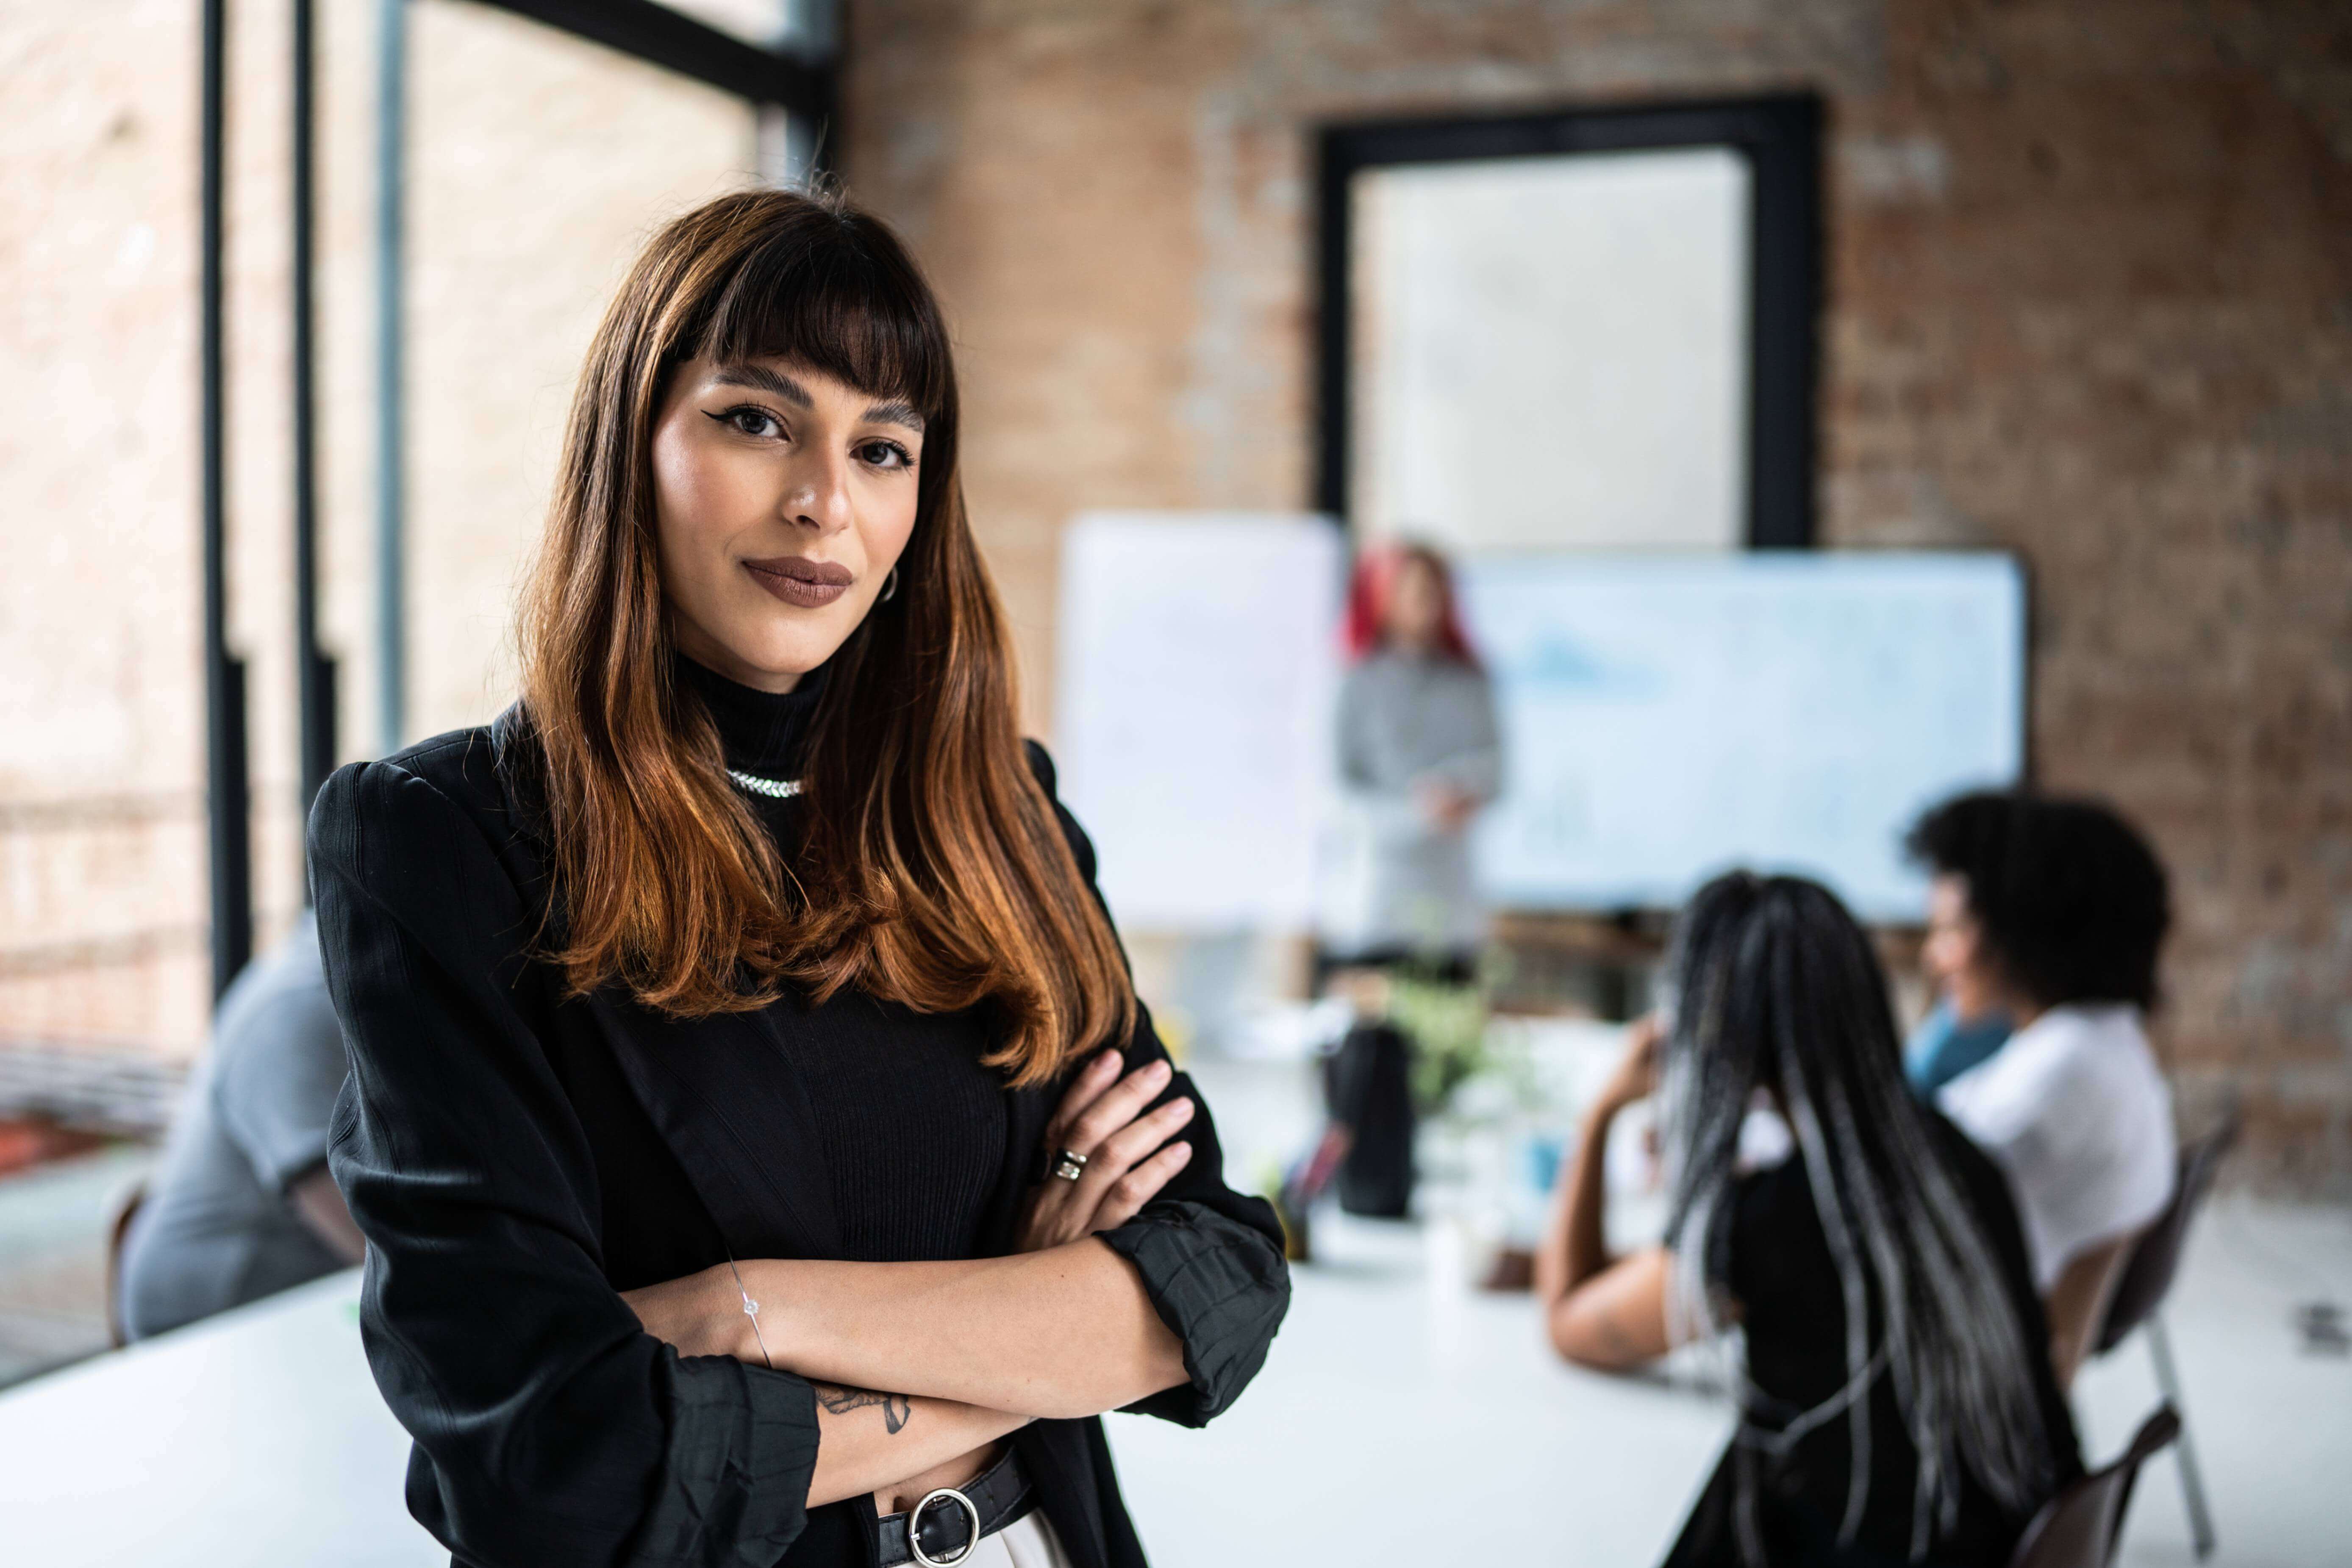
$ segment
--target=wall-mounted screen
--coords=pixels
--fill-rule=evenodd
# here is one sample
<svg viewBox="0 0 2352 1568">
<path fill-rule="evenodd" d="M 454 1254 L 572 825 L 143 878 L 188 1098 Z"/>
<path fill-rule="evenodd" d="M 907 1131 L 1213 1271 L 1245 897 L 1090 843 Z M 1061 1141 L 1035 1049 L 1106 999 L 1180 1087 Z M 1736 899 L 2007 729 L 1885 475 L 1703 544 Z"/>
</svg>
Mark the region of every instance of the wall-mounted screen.
<svg viewBox="0 0 2352 1568">
<path fill-rule="evenodd" d="M 1768 552 L 1651 557 L 1488 555 L 1464 563 L 1466 618 L 1498 684 L 1507 746 L 1507 792 L 1479 829 L 1479 869 L 1488 898 L 1501 906 L 1544 909 L 1675 907 L 1707 875 L 1734 864 L 1801 871 L 1827 881 L 1865 920 L 1913 922 L 1924 916 L 1926 881 L 1902 857 L 1901 835 L 1924 806 L 1963 787 L 2015 784 L 2024 763 L 2026 593 L 2019 566 L 2005 555 Z"/>
</svg>

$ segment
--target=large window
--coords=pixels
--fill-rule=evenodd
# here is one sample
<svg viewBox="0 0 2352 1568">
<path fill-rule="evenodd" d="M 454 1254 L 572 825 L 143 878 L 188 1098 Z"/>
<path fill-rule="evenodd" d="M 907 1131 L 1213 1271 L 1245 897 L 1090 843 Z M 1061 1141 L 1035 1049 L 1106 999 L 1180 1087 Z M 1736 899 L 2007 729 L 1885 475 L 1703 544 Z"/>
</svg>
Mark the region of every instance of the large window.
<svg viewBox="0 0 2352 1568">
<path fill-rule="evenodd" d="M 1817 106 L 1791 97 L 1753 102 L 1339 127 L 1325 133 L 1323 174 L 1322 505 L 1370 534 L 1411 533 L 1465 550 L 1801 544 L 1810 542 L 1814 312 L 1818 292 Z"/>
</svg>

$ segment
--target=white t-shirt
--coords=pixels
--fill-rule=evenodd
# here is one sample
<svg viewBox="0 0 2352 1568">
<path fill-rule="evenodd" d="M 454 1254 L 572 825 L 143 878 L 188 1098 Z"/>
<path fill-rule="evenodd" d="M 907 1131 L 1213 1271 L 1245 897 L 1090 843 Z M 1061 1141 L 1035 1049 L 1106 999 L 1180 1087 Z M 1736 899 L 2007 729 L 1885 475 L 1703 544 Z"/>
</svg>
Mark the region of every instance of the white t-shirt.
<svg viewBox="0 0 2352 1568">
<path fill-rule="evenodd" d="M 2053 1007 L 2017 1033 L 1993 1056 L 1944 1086 L 1937 1098 L 1940 1110 L 2004 1169 L 2015 1193 L 2038 1288 L 2046 1292 L 2073 1257 L 2091 1246 L 2147 1225 L 2169 1201 L 2176 1174 L 2177 1150 L 2170 1096 L 2142 1028 L 2138 1009 L 2120 1004 Z"/>
</svg>

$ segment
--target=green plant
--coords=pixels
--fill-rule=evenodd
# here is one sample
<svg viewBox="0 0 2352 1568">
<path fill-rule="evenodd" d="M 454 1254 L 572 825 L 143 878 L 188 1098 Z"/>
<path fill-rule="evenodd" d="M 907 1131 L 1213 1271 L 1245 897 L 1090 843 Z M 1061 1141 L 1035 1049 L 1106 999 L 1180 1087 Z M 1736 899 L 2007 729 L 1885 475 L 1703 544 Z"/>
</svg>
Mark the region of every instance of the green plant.
<svg viewBox="0 0 2352 1568">
<path fill-rule="evenodd" d="M 1487 1008 L 1483 990 L 1475 985 L 1447 985 L 1391 973 L 1388 1012 L 1411 1046 L 1412 1091 L 1417 1111 L 1425 1117 L 1444 1114 L 1458 1088 L 1493 1065 L 1486 1043 Z"/>
</svg>

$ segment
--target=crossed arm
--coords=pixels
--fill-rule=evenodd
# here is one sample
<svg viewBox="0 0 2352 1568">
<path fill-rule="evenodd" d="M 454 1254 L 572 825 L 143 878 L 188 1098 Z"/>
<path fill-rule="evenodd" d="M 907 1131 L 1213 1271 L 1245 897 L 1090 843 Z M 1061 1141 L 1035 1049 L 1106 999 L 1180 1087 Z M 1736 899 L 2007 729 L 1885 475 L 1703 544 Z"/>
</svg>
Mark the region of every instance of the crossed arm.
<svg viewBox="0 0 2352 1568">
<path fill-rule="evenodd" d="M 1033 1194 L 1017 1255 L 961 1261 L 882 1263 L 755 1258 L 625 1294 L 646 1329 L 688 1355 L 721 1355 L 803 1375 L 816 1387 L 820 1439 L 809 1505 L 894 1488 L 904 1493 L 934 1474 L 965 1480 L 989 1446 L 1034 1419 L 1080 1417 L 1120 1407 L 1187 1380 L 1181 1344 L 1153 1308 L 1134 1268 L 1093 1234 L 1126 1224 L 1189 1160 L 1190 1144 L 1166 1142 L 1193 1114 L 1189 1098 L 1139 1116 L 1171 1077 L 1164 1061 L 1118 1077 L 1118 1053 L 1108 1050 L 1079 1075 L 1047 1130 L 1048 1146 L 1089 1156 L 1079 1181 L 1048 1180 Z M 756 1321 L 744 1310 L 745 1296 L 760 1305 Z"/>
<path fill-rule="evenodd" d="M 719 1354 L 800 1374 L 817 1387 L 820 1444 L 809 1500 L 811 1506 L 891 1486 L 982 1448 L 1034 1419 L 1087 1416 L 1127 1405 L 1186 1380 L 1181 1345 L 1152 1308 L 1133 1268 L 1098 1240 L 1083 1239 L 1037 1253 L 963 1262 L 859 1263 L 757 1260 L 741 1263 L 742 1290 L 759 1303 L 764 1357 L 728 1268 L 628 1295 L 648 1329 L 688 1354 Z"/>
</svg>

